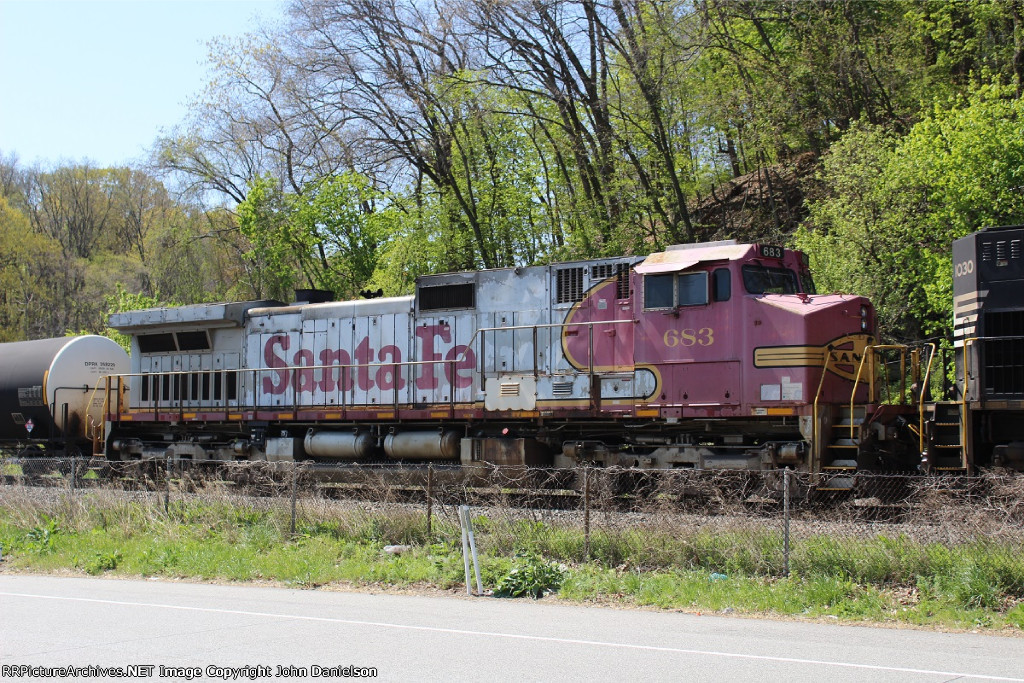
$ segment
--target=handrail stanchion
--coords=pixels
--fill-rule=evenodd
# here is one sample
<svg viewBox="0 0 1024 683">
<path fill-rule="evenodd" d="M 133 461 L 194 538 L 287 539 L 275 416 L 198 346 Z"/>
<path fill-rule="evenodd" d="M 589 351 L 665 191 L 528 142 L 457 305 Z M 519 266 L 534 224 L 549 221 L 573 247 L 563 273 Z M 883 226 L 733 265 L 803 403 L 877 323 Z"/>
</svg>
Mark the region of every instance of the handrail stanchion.
<svg viewBox="0 0 1024 683">
<path fill-rule="evenodd" d="M 811 471 L 816 473 L 819 468 L 816 465 L 820 464 L 820 448 L 819 446 L 820 436 L 818 428 L 819 412 L 819 401 L 831 357 L 830 348 L 826 348 L 824 356 L 824 361 L 821 375 L 813 403 L 812 424 L 812 458 Z"/>
<path fill-rule="evenodd" d="M 960 439 L 961 449 L 963 454 L 967 454 L 967 439 L 966 422 L 970 375 L 970 346 L 983 339 L 979 337 L 973 337 L 965 340 L 964 345 L 964 366 L 963 389 L 961 392 L 961 400 L 959 420 L 960 424 Z M 967 466 L 966 458 L 961 458 Z"/>
<path fill-rule="evenodd" d="M 855 399 L 858 387 L 861 382 L 861 377 L 865 361 L 869 355 L 873 357 L 876 347 L 866 347 L 859 364 L 857 374 L 854 380 L 853 389 L 851 393 L 850 406 L 849 428 L 850 434 L 850 440 L 854 442 L 854 437 L 855 428 L 854 417 Z"/>
<path fill-rule="evenodd" d="M 927 395 L 930 378 L 930 373 L 933 361 L 936 354 L 936 348 L 935 344 L 930 343 L 926 345 L 931 347 L 931 351 L 924 376 L 920 387 L 918 400 L 919 422 L 919 452 L 924 454 L 924 410 L 925 396 Z"/>
</svg>

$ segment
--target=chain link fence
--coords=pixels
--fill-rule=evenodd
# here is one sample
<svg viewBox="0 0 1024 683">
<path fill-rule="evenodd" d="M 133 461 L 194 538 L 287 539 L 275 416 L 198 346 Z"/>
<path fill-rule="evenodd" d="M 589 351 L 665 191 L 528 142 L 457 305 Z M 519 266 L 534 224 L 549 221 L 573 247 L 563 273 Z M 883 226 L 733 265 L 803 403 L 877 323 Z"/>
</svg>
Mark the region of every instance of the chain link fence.
<svg viewBox="0 0 1024 683">
<path fill-rule="evenodd" d="M 300 535 L 328 529 L 337 536 L 389 545 L 458 544 L 461 532 L 459 506 L 469 506 L 479 552 L 503 557 L 526 553 L 566 563 L 585 563 L 628 571 L 702 570 L 713 576 L 738 575 L 764 577 L 839 575 L 859 583 L 920 589 L 923 582 L 957 581 L 966 604 L 986 605 L 1024 600 L 1024 476 L 991 474 L 977 477 L 862 474 L 842 482 L 807 473 L 670 470 L 480 468 L 439 465 L 330 467 L 308 463 L 237 463 L 210 465 L 175 462 L 115 463 L 85 459 L 14 459 L 1 460 L 0 515 L 12 517 L 32 511 L 75 518 L 105 506 L 134 506 L 151 514 L 185 514 L 204 506 L 225 507 L 242 524 L 249 515 L 271 515 L 283 532 Z"/>
</svg>

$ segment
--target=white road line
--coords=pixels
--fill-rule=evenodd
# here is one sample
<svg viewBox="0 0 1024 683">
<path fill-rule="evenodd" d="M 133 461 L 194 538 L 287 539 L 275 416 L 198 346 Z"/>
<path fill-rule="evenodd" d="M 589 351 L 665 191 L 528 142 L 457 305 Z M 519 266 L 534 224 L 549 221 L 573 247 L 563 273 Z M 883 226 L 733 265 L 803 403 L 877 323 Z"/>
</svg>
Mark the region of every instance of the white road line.
<svg viewBox="0 0 1024 683">
<path fill-rule="evenodd" d="M 1024 683 L 1024 678 L 1018 678 L 959 672 L 896 667 L 854 663 L 703 650 L 577 639 L 425 626 L 337 618 L 197 607 L 167 604 L 121 601 L 87 598 L 5 592 L 0 591 L 0 596 L 90 603 L 175 610 L 316 622 L 474 636 L 613 648 L 784 663 L 825 666 L 864 670 L 933 675 L 983 680 Z"/>
</svg>

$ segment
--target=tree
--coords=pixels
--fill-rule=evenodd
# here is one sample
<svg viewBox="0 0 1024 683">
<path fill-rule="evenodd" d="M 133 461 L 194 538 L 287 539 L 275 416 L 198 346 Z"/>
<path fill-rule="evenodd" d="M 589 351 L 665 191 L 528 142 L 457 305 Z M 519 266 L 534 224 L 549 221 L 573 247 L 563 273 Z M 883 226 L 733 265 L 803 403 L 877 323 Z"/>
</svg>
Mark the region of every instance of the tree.
<svg viewBox="0 0 1024 683">
<path fill-rule="evenodd" d="M 28 217 L 12 206 L 5 197 L 0 197 L 0 341 L 17 341 L 31 338 L 57 336 L 63 333 L 63 329 L 54 325 L 53 312 L 63 309 L 62 293 L 56 285 L 61 282 L 59 275 L 62 268 L 60 247 L 50 239 L 31 230 Z"/>
<path fill-rule="evenodd" d="M 302 187 L 302 193 L 285 193 L 278 179 L 266 175 L 251 185 L 246 198 L 237 208 L 240 232 L 249 240 L 251 247 L 244 257 L 256 266 L 255 293 L 261 297 L 285 298 L 291 296 L 291 289 L 299 285 L 327 290 L 344 297 L 354 297 L 373 276 L 379 256 L 378 249 L 389 237 L 391 210 L 374 210 L 374 201 L 380 197 L 365 178 L 349 172 Z"/>
<path fill-rule="evenodd" d="M 822 175 L 830 195 L 812 205 L 809 226 L 798 234 L 796 243 L 809 252 L 826 288 L 836 288 L 853 283 L 857 292 L 873 297 L 892 335 L 907 338 L 950 333 L 952 302 L 951 241 L 987 226 L 1019 222 L 1024 212 L 1024 127 L 1024 101 L 1015 97 L 1015 87 L 990 85 L 976 88 L 968 97 L 935 103 L 931 111 L 903 137 L 866 125 L 854 129 L 833 148 Z"/>
<path fill-rule="evenodd" d="M 281 179 L 291 191 L 297 192 L 307 183 L 345 169 L 350 156 L 343 133 L 347 116 L 329 117 L 339 113 L 337 105 L 329 106 L 331 94 L 318 90 L 316 79 L 310 79 L 285 51 L 288 41 L 284 36 L 258 31 L 239 39 L 217 38 L 210 45 L 211 80 L 202 94 L 192 105 L 190 117 L 183 130 L 159 140 L 155 160 L 160 167 L 185 179 L 189 188 L 201 193 L 214 192 L 233 203 L 244 201 L 248 185 L 267 173 Z"/>
<path fill-rule="evenodd" d="M 243 256 L 256 267 L 251 285 L 257 298 L 273 298 L 288 300 L 296 283 L 300 279 L 298 256 L 311 247 L 305 235 L 299 234 L 292 225 L 290 211 L 279 181 L 268 175 L 252 183 L 246 193 L 246 198 L 237 205 L 238 225 L 241 233 L 252 246 Z"/>
<path fill-rule="evenodd" d="M 389 239 L 392 228 L 393 209 L 379 208 L 374 204 L 383 197 L 371 185 L 366 177 L 349 172 L 323 179 L 305 188 L 303 193 L 293 197 L 293 220 L 302 238 L 298 243 L 304 250 L 296 255 L 310 284 L 333 292 L 340 298 L 355 298 L 360 290 L 366 286 L 374 274 L 380 256 L 379 249 Z"/>
</svg>

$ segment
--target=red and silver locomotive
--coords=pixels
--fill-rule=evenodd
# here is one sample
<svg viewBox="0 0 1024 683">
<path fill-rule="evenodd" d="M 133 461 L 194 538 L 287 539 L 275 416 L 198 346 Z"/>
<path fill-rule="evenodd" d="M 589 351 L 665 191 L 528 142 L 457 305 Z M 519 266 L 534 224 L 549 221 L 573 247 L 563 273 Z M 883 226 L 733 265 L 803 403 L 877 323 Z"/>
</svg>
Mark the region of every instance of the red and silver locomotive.
<svg viewBox="0 0 1024 683">
<path fill-rule="evenodd" d="M 131 373 L 110 377 L 104 451 L 109 459 L 183 458 L 197 461 L 242 459 L 344 461 L 392 460 L 565 466 L 581 462 L 639 467 L 769 469 L 785 466 L 814 471 L 913 468 L 919 454 L 894 442 L 880 447 L 845 450 L 842 435 L 858 411 L 870 410 L 879 426 L 855 437 L 883 442 L 893 437 L 871 400 L 863 356 L 875 337 L 872 303 L 857 295 L 815 295 L 804 255 L 781 247 L 726 242 L 679 246 L 645 257 L 606 258 L 550 265 L 419 277 L 414 295 L 353 301 L 249 302 L 152 309 L 113 315 L 110 326 L 132 336 Z"/>
</svg>

